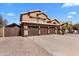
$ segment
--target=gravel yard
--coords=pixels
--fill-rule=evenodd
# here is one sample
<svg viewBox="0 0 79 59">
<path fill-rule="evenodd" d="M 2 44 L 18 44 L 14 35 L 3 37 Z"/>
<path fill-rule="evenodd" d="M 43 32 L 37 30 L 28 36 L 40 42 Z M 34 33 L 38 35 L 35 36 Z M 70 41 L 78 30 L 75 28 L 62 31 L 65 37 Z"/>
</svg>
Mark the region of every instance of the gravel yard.
<svg viewBox="0 0 79 59">
<path fill-rule="evenodd" d="M 3 55 L 8 56 L 53 56 L 51 55 L 58 56 L 79 56 L 79 34 L 70 34 L 60 35 L 56 35 L 52 34 L 54 35 L 45 35 L 35 36 L 21 37 L 10 37 L 0 38 L 0 55 L 5 56 Z"/>
</svg>

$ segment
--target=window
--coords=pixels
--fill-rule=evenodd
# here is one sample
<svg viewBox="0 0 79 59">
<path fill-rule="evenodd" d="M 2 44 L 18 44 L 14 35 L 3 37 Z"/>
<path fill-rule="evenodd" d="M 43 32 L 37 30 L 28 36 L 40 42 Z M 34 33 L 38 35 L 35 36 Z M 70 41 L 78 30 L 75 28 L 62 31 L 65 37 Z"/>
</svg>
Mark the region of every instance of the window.
<svg viewBox="0 0 79 59">
<path fill-rule="evenodd" d="M 43 21 L 44 23 L 46 19 L 43 19 Z"/>
<path fill-rule="evenodd" d="M 53 24 L 56 24 L 56 22 L 53 22 Z"/>
</svg>

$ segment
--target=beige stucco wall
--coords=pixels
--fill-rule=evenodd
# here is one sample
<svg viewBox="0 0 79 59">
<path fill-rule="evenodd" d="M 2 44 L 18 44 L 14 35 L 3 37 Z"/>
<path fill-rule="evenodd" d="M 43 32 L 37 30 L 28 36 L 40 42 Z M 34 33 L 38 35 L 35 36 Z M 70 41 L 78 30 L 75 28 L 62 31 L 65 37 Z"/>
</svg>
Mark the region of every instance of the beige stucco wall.
<svg viewBox="0 0 79 59">
<path fill-rule="evenodd" d="M 33 23 L 35 22 L 35 23 L 47 23 L 48 20 L 49 20 L 44 14 L 40 14 L 40 12 L 30 13 L 30 15 L 31 17 L 34 17 L 34 18 L 30 18 L 28 14 L 22 16 L 22 22 L 33 22 Z M 40 14 L 40 15 L 38 15 L 38 17 L 37 17 L 37 14 Z M 39 17 L 39 18 L 42 18 L 42 19 L 37 19 Z M 36 17 L 36 18 L 35 18 Z M 45 19 L 45 20 L 44 20 Z"/>
<path fill-rule="evenodd" d="M 40 18 L 44 18 L 42 19 L 40 19 L 37 21 L 37 17 L 35 18 L 31 18 L 27 15 L 23 15 L 22 18 L 23 23 L 24 22 L 38 22 L 42 23 L 44 23 L 42 22 L 47 23 L 48 20 L 50 20 L 46 18 L 46 16 L 42 16 L 44 15 L 40 16 Z M 45 18 L 46 20 L 45 21 L 43 20 Z"/>
<path fill-rule="evenodd" d="M 30 16 L 35 17 L 37 17 L 37 13 L 38 14 L 41 12 L 37 12 L 33 13 L 30 13 Z"/>
<path fill-rule="evenodd" d="M 24 36 L 27 36 L 28 34 L 28 26 L 24 25 Z"/>
<path fill-rule="evenodd" d="M 28 21 L 29 17 L 27 14 L 22 16 L 22 21 Z"/>
<path fill-rule="evenodd" d="M 30 18 L 26 21 L 29 22 L 37 22 L 37 19 L 35 18 Z"/>
<path fill-rule="evenodd" d="M 48 23 L 46 22 L 50 20 L 48 19 L 46 19 L 45 22 Z"/>
<path fill-rule="evenodd" d="M 37 22 L 37 19 L 35 18 L 29 18 L 29 16 L 27 15 L 23 15 L 22 17 L 22 21 L 27 22 Z"/>
<path fill-rule="evenodd" d="M 38 19 L 39 24 L 40 23 L 44 23 L 45 22 L 41 19 Z"/>
<path fill-rule="evenodd" d="M 42 14 L 41 13 L 38 17 L 46 19 L 48 18 L 44 15 Z"/>
</svg>

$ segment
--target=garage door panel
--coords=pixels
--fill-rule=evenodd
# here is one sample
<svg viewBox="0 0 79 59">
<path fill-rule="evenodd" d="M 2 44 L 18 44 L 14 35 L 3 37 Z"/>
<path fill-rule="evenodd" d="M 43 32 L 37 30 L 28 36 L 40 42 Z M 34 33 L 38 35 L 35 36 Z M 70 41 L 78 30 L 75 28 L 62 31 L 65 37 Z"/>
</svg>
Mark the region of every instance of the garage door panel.
<svg viewBox="0 0 79 59">
<path fill-rule="evenodd" d="M 55 34 L 55 28 L 51 28 L 49 29 L 50 33 L 51 34 Z"/>
<path fill-rule="evenodd" d="M 44 27 L 40 28 L 40 33 L 41 35 L 45 35 L 48 34 L 48 28 L 47 27 Z"/>
<path fill-rule="evenodd" d="M 28 35 L 31 36 L 38 35 L 39 33 L 38 27 L 32 26 L 31 25 L 28 29 Z"/>
</svg>

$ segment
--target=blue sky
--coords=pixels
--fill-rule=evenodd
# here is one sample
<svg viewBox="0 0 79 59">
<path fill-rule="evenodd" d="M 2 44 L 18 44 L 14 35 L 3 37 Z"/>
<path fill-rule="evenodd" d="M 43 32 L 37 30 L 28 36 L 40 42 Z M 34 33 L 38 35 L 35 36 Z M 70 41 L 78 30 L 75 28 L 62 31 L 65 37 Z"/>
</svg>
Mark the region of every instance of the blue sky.
<svg viewBox="0 0 79 59">
<path fill-rule="evenodd" d="M 60 21 L 64 22 L 71 21 L 74 23 L 78 23 L 79 21 L 79 4 L 75 3 L 0 3 L 0 15 L 1 13 L 3 17 L 8 20 L 9 24 L 12 23 L 19 23 L 20 18 L 20 14 L 26 12 L 33 10 L 40 10 L 46 14 L 47 14 L 50 19 L 56 18 L 57 19 Z"/>
</svg>

